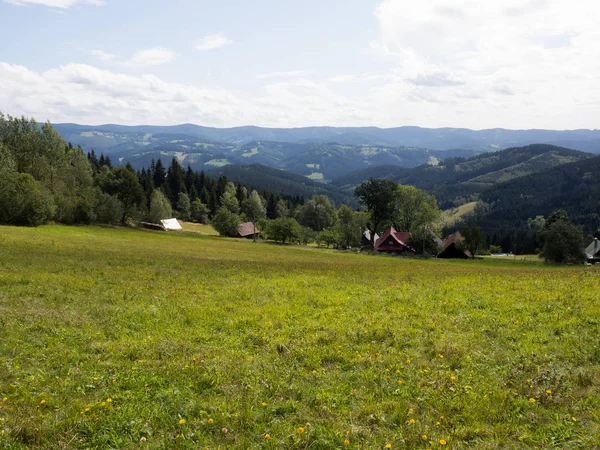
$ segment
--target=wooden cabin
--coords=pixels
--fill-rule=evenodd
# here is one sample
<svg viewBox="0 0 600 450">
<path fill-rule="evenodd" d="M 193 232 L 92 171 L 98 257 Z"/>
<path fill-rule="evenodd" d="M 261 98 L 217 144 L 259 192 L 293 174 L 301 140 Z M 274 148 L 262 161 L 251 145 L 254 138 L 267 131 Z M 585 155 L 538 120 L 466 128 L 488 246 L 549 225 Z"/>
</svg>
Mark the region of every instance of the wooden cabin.
<svg viewBox="0 0 600 450">
<path fill-rule="evenodd" d="M 240 224 L 238 228 L 238 232 L 236 237 L 250 239 L 258 239 L 259 237 L 260 231 L 253 222 L 247 222 Z"/>
<path fill-rule="evenodd" d="M 456 233 L 450 235 L 444 240 L 442 245 L 442 249 L 438 255 L 438 258 L 452 259 L 467 259 L 471 257 L 471 252 L 462 249 L 460 244 L 464 241 L 464 238 L 458 230 Z"/>
</svg>

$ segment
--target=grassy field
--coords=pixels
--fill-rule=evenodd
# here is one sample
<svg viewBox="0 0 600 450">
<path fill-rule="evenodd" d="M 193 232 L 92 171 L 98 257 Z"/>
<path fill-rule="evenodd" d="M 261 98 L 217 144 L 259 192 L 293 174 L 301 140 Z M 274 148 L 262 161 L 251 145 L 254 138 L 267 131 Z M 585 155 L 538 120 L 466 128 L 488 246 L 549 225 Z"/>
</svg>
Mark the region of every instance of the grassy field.
<svg viewBox="0 0 600 450">
<path fill-rule="evenodd" d="M 600 448 L 600 269 L 596 267 L 561 267 L 494 260 L 458 261 L 426 261 L 336 253 L 328 250 L 280 246 L 207 237 L 197 233 L 172 233 L 91 227 L 46 226 L 35 229 L 0 227 L 0 448 L 296 448 L 300 449 L 375 448 Z"/>
</svg>

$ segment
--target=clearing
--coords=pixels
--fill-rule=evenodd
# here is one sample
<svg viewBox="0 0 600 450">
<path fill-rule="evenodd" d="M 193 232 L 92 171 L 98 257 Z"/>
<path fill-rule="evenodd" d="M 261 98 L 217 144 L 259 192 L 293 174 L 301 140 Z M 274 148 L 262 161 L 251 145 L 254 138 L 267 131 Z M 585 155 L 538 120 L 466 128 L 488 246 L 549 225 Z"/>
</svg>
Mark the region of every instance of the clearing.
<svg viewBox="0 0 600 450">
<path fill-rule="evenodd" d="M 169 233 L 116 228 L 47 226 L 36 228 L 0 227 L 0 448 L 179 448 L 384 448 L 388 444 L 393 448 L 599 448 L 600 327 L 598 293 L 599 267 L 560 267 L 516 261 L 427 261 L 340 253 L 327 250 L 217 238 L 194 233 Z"/>
</svg>

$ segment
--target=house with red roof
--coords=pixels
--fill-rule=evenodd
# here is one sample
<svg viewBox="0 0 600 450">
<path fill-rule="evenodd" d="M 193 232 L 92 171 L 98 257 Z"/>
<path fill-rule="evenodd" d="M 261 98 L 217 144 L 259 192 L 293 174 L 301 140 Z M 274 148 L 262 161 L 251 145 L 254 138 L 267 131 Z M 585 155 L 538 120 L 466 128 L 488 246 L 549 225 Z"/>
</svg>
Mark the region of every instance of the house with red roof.
<svg viewBox="0 0 600 450">
<path fill-rule="evenodd" d="M 410 237 L 410 232 L 400 232 L 391 227 L 381 235 L 381 236 L 375 243 L 375 251 L 379 252 L 400 253 L 412 252 L 414 251 L 407 243 Z"/>
</svg>

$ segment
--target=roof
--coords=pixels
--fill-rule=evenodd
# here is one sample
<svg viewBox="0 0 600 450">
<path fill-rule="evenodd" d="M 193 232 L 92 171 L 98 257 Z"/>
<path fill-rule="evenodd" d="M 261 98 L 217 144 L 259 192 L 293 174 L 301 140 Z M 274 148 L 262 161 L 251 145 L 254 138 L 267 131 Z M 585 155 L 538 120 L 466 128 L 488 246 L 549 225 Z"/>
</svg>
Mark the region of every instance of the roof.
<svg viewBox="0 0 600 450">
<path fill-rule="evenodd" d="M 260 233 L 260 230 L 256 227 L 255 229 L 255 226 L 253 222 L 247 222 L 239 225 L 238 230 L 238 234 L 242 237 L 251 236 L 256 233 Z"/>
<path fill-rule="evenodd" d="M 386 246 L 385 243 L 391 239 L 400 245 L 409 249 L 407 242 L 410 236 L 410 232 L 399 232 L 392 227 L 383 233 L 383 235 L 375 242 L 375 250 L 377 250 L 381 247 Z"/>
<path fill-rule="evenodd" d="M 161 223 L 163 227 L 167 230 L 181 230 L 182 228 L 177 219 L 173 218 L 169 219 L 164 219 L 160 220 Z"/>
<path fill-rule="evenodd" d="M 364 238 L 368 240 L 369 242 L 371 239 L 371 232 L 370 230 L 366 230 L 363 234 Z M 377 233 L 374 234 L 374 238 L 375 243 L 380 237 Z"/>
<path fill-rule="evenodd" d="M 453 234 L 449 235 L 443 242 L 442 246 L 442 250 L 444 250 L 450 246 L 450 245 L 464 241 L 464 238 L 459 231 L 458 231 Z"/>
<path fill-rule="evenodd" d="M 440 254 L 441 255 L 448 249 L 454 245 L 458 244 L 464 241 L 464 238 L 459 231 L 458 231 L 450 235 L 444 240 Z M 471 257 L 472 255 L 470 251 L 466 250 L 462 251 L 467 257 Z M 458 250 L 458 248 L 455 249 Z"/>
<path fill-rule="evenodd" d="M 600 242 L 597 238 L 585 249 L 585 253 L 589 260 L 590 259 L 600 259 Z"/>
</svg>

